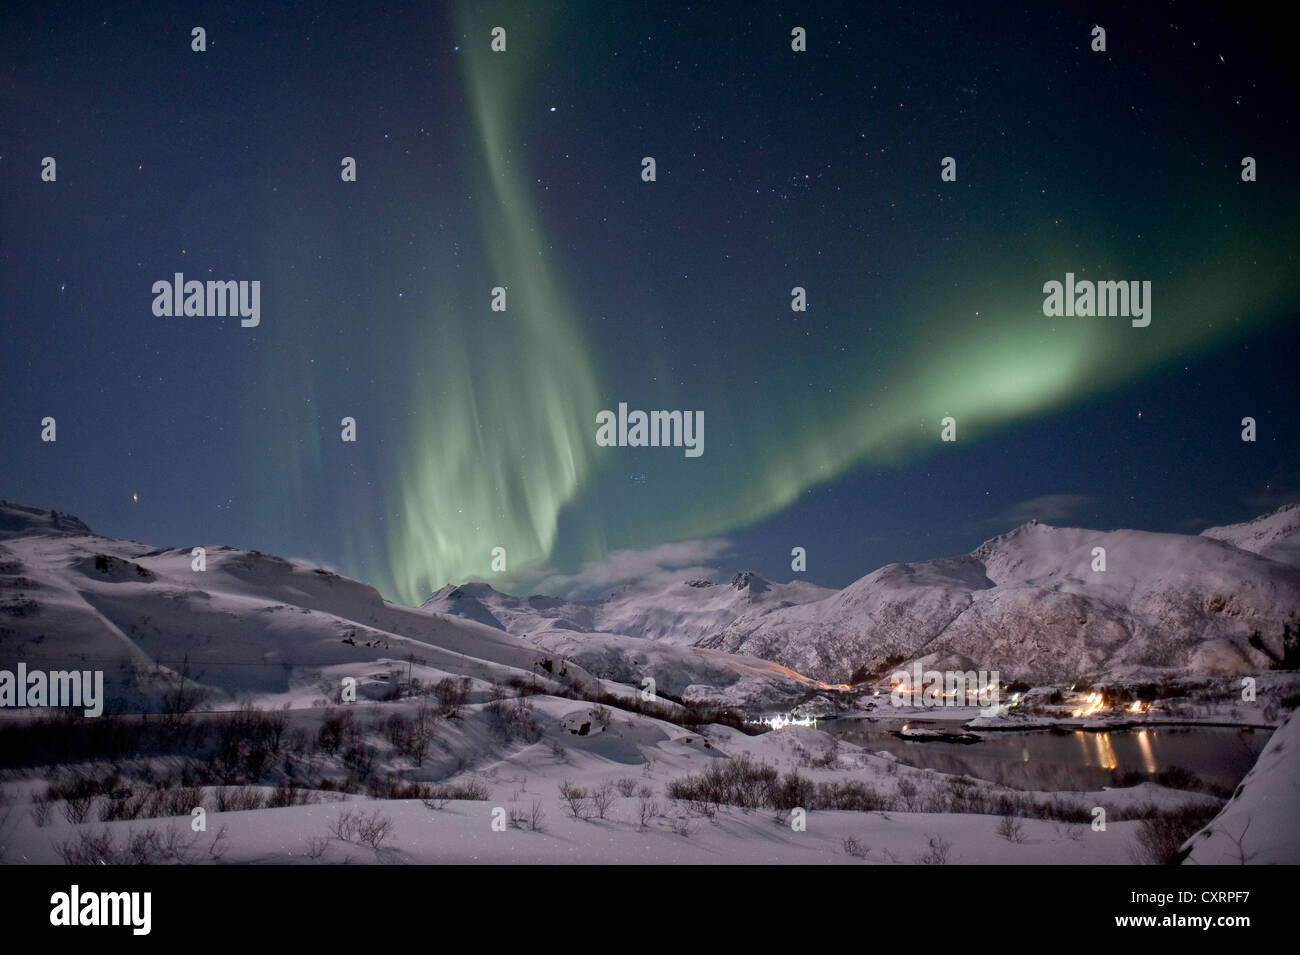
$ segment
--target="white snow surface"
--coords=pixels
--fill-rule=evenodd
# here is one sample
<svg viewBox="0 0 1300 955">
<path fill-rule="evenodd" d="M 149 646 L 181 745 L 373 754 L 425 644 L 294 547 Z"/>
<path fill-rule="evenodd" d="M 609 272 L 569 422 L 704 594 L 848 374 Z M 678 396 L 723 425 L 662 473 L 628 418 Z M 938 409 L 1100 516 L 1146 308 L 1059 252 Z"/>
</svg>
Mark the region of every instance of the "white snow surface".
<svg viewBox="0 0 1300 955">
<path fill-rule="evenodd" d="M 1183 846 L 1189 850 L 1183 865 L 1292 864 L 1300 863 L 1300 770 L 1300 719 L 1294 710 L 1287 721 L 1275 731 L 1256 762 L 1218 815 Z"/>
</svg>

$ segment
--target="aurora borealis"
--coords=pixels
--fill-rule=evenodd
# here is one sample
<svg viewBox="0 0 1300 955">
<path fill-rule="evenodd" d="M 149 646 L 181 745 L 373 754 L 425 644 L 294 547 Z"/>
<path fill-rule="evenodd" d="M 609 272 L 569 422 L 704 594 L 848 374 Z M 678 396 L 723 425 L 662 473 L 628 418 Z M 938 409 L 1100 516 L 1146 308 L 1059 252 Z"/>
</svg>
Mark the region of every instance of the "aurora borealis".
<svg viewBox="0 0 1300 955">
<path fill-rule="evenodd" d="M 727 537 L 726 564 L 789 580 L 791 546 L 809 548 L 809 579 L 839 587 L 888 561 L 957 554 L 1008 528 L 1027 502 L 1074 502 L 1051 522 L 1182 530 L 1247 518 L 1300 493 L 1295 427 L 1300 189 L 1293 146 L 1294 79 L 1278 41 L 1229 12 L 1171 6 L 1143 14 L 1108 5 L 1025 12 L 1015 7 L 736 4 L 713 8 L 488 3 L 357 12 L 236 7 L 212 16 L 152 11 L 110 17 L 27 11 L 7 34 L 0 110 L 6 316 L 0 496 L 76 514 L 101 533 L 176 545 L 224 543 L 319 561 L 414 604 L 445 583 L 483 577 L 509 591 L 624 550 Z M 179 272 L 201 279 L 261 281 L 261 322 L 153 315 L 151 284 Z M 597 445 L 597 414 L 619 406 L 703 412 L 706 453 Z M 1043 284 L 1065 278 L 1151 282 L 1152 321 L 1043 315 Z M 39 421 L 57 417 L 58 443 L 41 443 Z M 191 51 L 189 29 L 202 21 L 210 47 Z M 1245 415 L 1260 422 L 1256 444 L 1239 440 Z M 1089 50 L 1094 24 L 1107 28 L 1107 52 Z M 43 156 L 58 159 L 57 182 L 40 180 Z M 356 158 L 357 182 L 340 181 L 341 158 Z M 792 27 L 807 28 L 807 52 L 791 51 Z M 1244 156 L 1258 159 L 1258 181 L 1241 181 Z M 791 311 L 793 287 L 806 288 L 808 311 Z M 357 441 L 339 440 L 343 417 L 356 419 Z M 943 418 L 955 418 L 957 441 L 939 439 Z M 956 182 L 939 178 L 946 156 L 956 158 Z M 656 181 L 640 178 L 645 156 L 656 159 Z M 495 26 L 506 29 L 506 51 L 491 50 Z"/>
</svg>

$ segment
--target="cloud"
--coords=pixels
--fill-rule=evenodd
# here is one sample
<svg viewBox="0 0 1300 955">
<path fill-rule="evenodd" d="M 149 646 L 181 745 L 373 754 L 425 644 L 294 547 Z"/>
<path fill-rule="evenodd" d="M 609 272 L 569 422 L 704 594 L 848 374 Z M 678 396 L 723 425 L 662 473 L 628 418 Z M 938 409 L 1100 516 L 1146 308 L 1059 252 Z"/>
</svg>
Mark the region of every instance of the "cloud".
<svg viewBox="0 0 1300 955">
<path fill-rule="evenodd" d="M 1040 496 L 1019 502 L 1001 514 L 989 519 L 988 524 L 996 524 L 1008 529 L 1018 526 L 1035 519 L 1043 523 L 1054 524 L 1071 521 L 1082 509 L 1093 503 L 1094 499 L 1088 495 L 1070 494 L 1050 494 Z"/>
<path fill-rule="evenodd" d="M 706 564 L 725 555 L 733 545 L 728 539 L 716 538 L 706 540 L 669 543 L 642 550 L 615 550 L 601 560 L 587 562 L 574 574 L 550 574 L 543 577 L 534 585 L 537 592 L 573 598 L 596 595 L 629 583 L 661 586 L 692 577 L 712 577 L 717 571 Z"/>
</svg>

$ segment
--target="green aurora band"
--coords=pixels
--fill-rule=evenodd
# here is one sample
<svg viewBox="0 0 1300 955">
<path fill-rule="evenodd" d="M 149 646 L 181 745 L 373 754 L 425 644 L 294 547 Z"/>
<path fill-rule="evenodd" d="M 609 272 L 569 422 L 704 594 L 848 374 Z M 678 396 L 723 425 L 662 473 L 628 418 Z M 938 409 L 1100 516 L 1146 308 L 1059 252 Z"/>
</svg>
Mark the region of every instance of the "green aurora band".
<svg viewBox="0 0 1300 955">
<path fill-rule="evenodd" d="M 511 69 L 487 61 L 492 55 L 476 43 L 465 54 L 464 76 L 477 135 L 475 167 L 487 171 L 479 187 L 482 233 L 491 271 L 509 291 L 508 313 L 485 313 L 472 317 L 438 316 L 439 341 L 409 397 L 414 415 L 400 461 L 400 513 L 388 529 L 388 567 L 375 574 L 400 601 L 418 603 L 443 584 L 490 576 L 500 586 L 535 577 L 557 560 L 557 534 L 564 523 L 568 561 L 598 559 L 610 550 L 722 535 L 781 511 L 807 489 L 865 464 L 892 466 L 922 454 L 952 453 L 939 439 L 940 419 L 951 414 L 958 421 L 958 447 L 1022 419 L 1050 412 L 1291 314 L 1300 289 L 1285 202 L 1265 211 L 1245 207 L 1257 227 L 1250 235 L 1217 231 L 1206 200 L 1196 205 L 1165 196 L 1147 230 L 1170 238 L 1119 250 L 1066 244 L 1046 224 L 1014 245 L 991 231 L 974 242 L 982 260 L 955 264 L 937 250 L 925 285 L 909 301 L 888 306 L 893 318 L 871 346 L 855 342 L 852 361 L 755 352 L 753 375 L 704 395 L 634 394 L 605 387 L 544 237 L 544 225 L 529 192 L 522 119 L 512 113 L 528 56 L 511 45 Z M 622 401 L 635 408 L 699 408 L 705 411 L 705 455 L 688 460 L 678 450 L 636 451 L 595 446 L 595 414 Z M 1085 279 L 1152 279 L 1152 323 L 1135 329 L 1124 318 L 1045 318 L 1042 282 L 1063 279 L 1068 270 Z M 636 468 L 654 475 L 626 507 L 615 458 L 636 454 Z M 791 361 L 828 384 L 815 394 L 772 387 Z M 1099 213 L 1083 235 L 1114 235 L 1114 225 Z M 492 548 L 506 548 L 508 573 L 492 575 Z"/>
</svg>

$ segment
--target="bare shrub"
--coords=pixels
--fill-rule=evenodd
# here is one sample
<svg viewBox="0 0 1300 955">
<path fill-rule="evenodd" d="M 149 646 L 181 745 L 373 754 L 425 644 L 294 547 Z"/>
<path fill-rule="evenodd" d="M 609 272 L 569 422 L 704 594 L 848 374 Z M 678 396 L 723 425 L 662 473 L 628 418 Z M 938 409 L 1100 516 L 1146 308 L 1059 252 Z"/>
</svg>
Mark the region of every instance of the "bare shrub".
<svg viewBox="0 0 1300 955">
<path fill-rule="evenodd" d="M 394 825 L 391 818 L 382 815 L 377 808 L 369 817 L 359 817 L 356 827 L 357 841 L 377 851 L 391 833 Z"/>
<path fill-rule="evenodd" d="M 83 829 L 63 842 L 54 845 L 55 850 L 65 864 L 79 866 L 120 864 L 121 859 L 110 831 L 105 827 L 97 836 Z"/>
<path fill-rule="evenodd" d="M 45 827 L 49 824 L 52 806 L 52 800 L 47 786 L 45 793 L 33 794 L 30 812 L 37 827 Z"/>
<path fill-rule="evenodd" d="M 654 799 L 654 791 L 648 786 L 642 786 L 637 790 L 638 804 L 638 818 L 642 828 L 647 828 L 650 820 L 660 814 L 661 810 L 658 800 Z"/>
<path fill-rule="evenodd" d="M 587 819 L 590 815 L 591 809 L 586 791 L 581 787 L 574 786 L 566 779 L 560 783 L 559 792 L 561 799 L 570 815 L 576 819 Z"/>
<path fill-rule="evenodd" d="M 600 819 L 606 819 L 608 811 L 615 799 L 615 784 L 610 781 L 605 781 L 591 791 L 592 802 Z"/>
<path fill-rule="evenodd" d="M 227 835 L 227 826 L 222 825 L 213 838 L 207 850 L 210 859 L 215 862 L 219 862 L 223 860 L 226 850 L 225 840 Z"/>
<path fill-rule="evenodd" d="M 1194 834 L 1206 825 L 1217 813 L 1212 809 L 1199 806 L 1186 806 L 1172 813 L 1143 819 L 1139 824 L 1135 838 L 1135 844 L 1128 852 L 1135 863 L 1149 865 L 1169 865 L 1181 860 L 1181 846 Z"/>
<path fill-rule="evenodd" d="M 78 794 L 65 799 L 62 809 L 64 815 L 68 822 L 74 825 L 79 825 L 84 822 L 95 802 L 95 796 L 87 794 Z"/>
<path fill-rule="evenodd" d="M 1012 843 L 1020 844 L 1026 841 L 1023 824 L 1021 820 L 1015 816 L 1009 814 L 1002 817 L 996 829 L 997 834 Z"/>
<path fill-rule="evenodd" d="M 332 822 L 328 826 L 330 833 L 336 838 L 342 841 L 352 841 L 356 838 L 361 818 L 360 813 L 349 810 L 345 810 Z"/>
<path fill-rule="evenodd" d="M 540 800 L 533 800 L 529 809 L 515 808 L 510 809 L 510 823 L 516 828 L 539 832 L 545 832 L 545 813 Z"/>
<path fill-rule="evenodd" d="M 927 851 L 918 856 L 917 862 L 928 865 L 943 865 L 948 863 L 952 845 L 950 841 L 936 835 L 929 838 Z"/>
<path fill-rule="evenodd" d="M 623 777 L 617 780 L 615 784 L 620 795 L 624 798 L 631 798 L 636 794 L 637 788 L 637 780 L 632 777 Z"/>
<path fill-rule="evenodd" d="M 264 808 L 266 801 L 264 794 L 259 790 L 250 786 L 224 787 L 217 790 L 216 801 L 217 812 L 230 812 L 254 810 Z"/>
<path fill-rule="evenodd" d="M 426 807 L 435 810 L 443 810 L 448 800 L 467 800 L 482 801 L 490 798 L 491 790 L 487 783 L 479 778 L 472 778 L 457 784 L 445 784 L 427 787 L 419 797 Z"/>
<path fill-rule="evenodd" d="M 919 804 L 918 795 L 918 788 L 915 782 L 907 778 L 900 778 L 897 784 L 896 791 L 899 799 L 904 809 L 910 812 L 915 811 Z"/>
<path fill-rule="evenodd" d="M 861 844 L 852 837 L 844 838 L 842 845 L 845 853 L 853 857 L 863 859 L 867 858 L 869 852 L 869 848 Z"/>
</svg>

